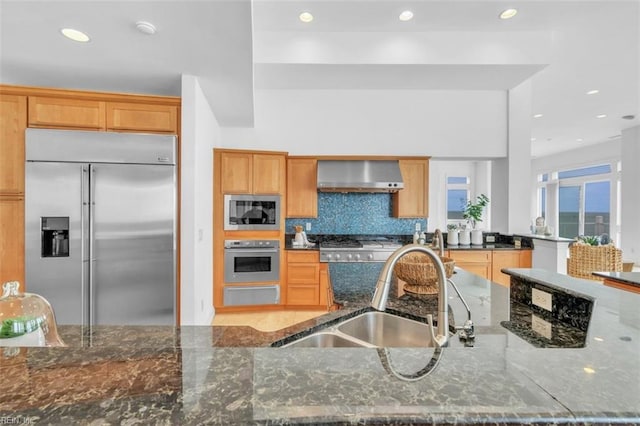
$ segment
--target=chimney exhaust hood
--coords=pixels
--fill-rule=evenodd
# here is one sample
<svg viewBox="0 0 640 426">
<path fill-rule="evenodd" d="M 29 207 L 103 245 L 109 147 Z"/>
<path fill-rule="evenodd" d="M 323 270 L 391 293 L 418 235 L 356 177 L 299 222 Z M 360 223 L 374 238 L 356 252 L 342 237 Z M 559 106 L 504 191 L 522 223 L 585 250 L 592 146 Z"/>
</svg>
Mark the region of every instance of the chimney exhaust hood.
<svg viewBox="0 0 640 426">
<path fill-rule="evenodd" d="M 325 192 L 396 192 L 404 188 L 399 162 L 395 160 L 319 160 L 317 168 L 317 185 L 318 191 Z"/>
</svg>

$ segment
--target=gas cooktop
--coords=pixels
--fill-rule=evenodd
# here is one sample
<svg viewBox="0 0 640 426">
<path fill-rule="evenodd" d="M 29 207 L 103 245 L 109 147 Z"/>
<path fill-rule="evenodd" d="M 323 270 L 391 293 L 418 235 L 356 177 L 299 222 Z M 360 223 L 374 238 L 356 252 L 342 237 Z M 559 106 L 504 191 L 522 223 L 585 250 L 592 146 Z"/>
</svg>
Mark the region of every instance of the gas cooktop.
<svg viewBox="0 0 640 426">
<path fill-rule="evenodd" d="M 333 236 L 324 238 L 320 243 L 320 262 L 384 262 L 394 251 L 402 246 L 400 240 L 387 237 L 377 236 Z"/>
</svg>

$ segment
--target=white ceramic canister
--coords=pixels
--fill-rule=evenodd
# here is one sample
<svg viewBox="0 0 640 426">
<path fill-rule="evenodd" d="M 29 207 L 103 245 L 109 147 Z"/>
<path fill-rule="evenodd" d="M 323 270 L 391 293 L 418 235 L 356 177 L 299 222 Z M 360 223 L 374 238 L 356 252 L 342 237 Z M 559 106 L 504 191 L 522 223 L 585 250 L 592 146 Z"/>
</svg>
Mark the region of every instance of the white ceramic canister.
<svg viewBox="0 0 640 426">
<path fill-rule="evenodd" d="M 462 229 L 459 233 L 459 244 L 462 245 L 470 245 L 471 242 L 470 237 L 470 230 L 466 229 Z"/>
<path fill-rule="evenodd" d="M 449 230 L 447 233 L 447 245 L 458 245 L 459 241 L 458 237 L 459 231 L 457 230 Z"/>
<path fill-rule="evenodd" d="M 471 231 L 471 244 L 474 245 L 482 245 L 483 243 L 483 235 L 482 230 L 475 229 Z"/>
</svg>

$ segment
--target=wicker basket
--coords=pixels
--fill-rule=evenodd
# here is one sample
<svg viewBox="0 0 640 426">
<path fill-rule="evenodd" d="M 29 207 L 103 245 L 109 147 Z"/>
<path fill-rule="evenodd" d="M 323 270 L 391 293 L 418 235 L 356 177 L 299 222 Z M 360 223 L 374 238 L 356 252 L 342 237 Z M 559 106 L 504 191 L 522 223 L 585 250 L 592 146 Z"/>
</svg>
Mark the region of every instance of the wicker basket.
<svg viewBox="0 0 640 426">
<path fill-rule="evenodd" d="M 622 251 L 613 245 L 593 246 L 586 244 L 573 243 L 569 249 L 570 256 L 568 260 L 568 275 L 579 278 L 602 281 L 605 278 L 592 275 L 592 272 L 598 271 L 609 272 L 618 272 L 622 271 Z"/>
<path fill-rule="evenodd" d="M 436 270 L 432 261 L 426 254 L 420 253 L 409 253 L 400 259 L 394 267 L 394 271 L 398 279 L 406 282 L 403 288 L 406 292 L 421 294 L 436 294 L 438 291 Z M 444 265 L 447 278 L 451 277 L 454 271 L 455 262 L 452 258 L 442 257 L 441 259 Z"/>
</svg>

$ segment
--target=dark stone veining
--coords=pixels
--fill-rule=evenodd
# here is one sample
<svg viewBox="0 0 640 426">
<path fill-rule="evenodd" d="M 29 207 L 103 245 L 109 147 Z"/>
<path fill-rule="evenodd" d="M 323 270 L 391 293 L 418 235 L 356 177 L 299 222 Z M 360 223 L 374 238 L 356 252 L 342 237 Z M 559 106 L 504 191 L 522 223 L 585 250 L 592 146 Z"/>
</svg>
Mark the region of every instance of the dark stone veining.
<svg viewBox="0 0 640 426">
<path fill-rule="evenodd" d="M 0 418 L 5 422 L 61 425 L 74 424 L 245 425 L 304 424 L 483 424 L 490 425 L 535 424 L 640 424 L 640 366 L 639 295 L 539 271 L 517 269 L 509 272 L 527 282 L 544 284 L 595 300 L 586 338 L 566 324 L 548 315 L 552 328 L 551 340 L 526 327 L 533 312 L 528 306 L 509 300 L 509 289 L 460 270 L 453 277 L 472 309 L 477 335 L 474 348 L 466 347 L 455 338 L 438 355 L 440 359 L 431 373 L 414 382 L 403 381 L 388 373 L 390 367 L 407 377 L 421 371 L 434 357 L 434 348 L 390 348 L 385 351 L 363 348 L 326 349 L 268 347 L 274 342 L 297 335 L 367 309 L 369 295 L 351 299 L 351 306 L 276 332 L 265 333 L 246 327 L 97 327 L 89 331 L 63 325 L 59 329 L 69 348 L 5 348 L 0 351 Z M 421 318 L 436 311 L 436 297 L 392 296 L 388 308 L 395 314 Z M 466 315 L 452 293 L 449 302 L 454 318 Z"/>
</svg>

